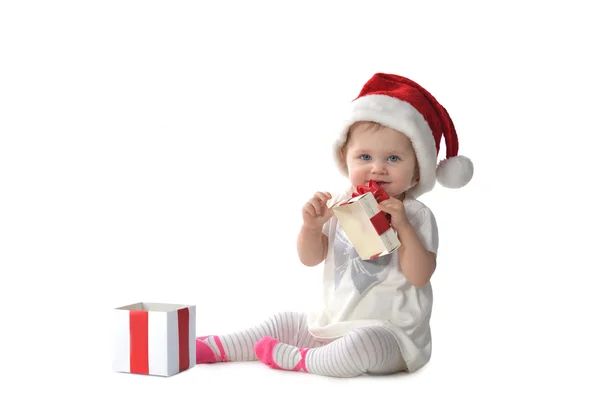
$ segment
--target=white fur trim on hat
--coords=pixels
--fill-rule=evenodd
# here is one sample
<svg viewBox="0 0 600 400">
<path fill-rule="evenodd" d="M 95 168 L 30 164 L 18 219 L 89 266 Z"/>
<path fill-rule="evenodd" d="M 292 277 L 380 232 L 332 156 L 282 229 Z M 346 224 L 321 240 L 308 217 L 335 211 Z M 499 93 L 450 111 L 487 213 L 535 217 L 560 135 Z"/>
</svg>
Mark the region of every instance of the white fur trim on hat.
<svg viewBox="0 0 600 400">
<path fill-rule="evenodd" d="M 342 174 L 348 176 L 347 165 L 341 154 L 340 150 L 346 142 L 349 128 L 354 123 L 360 121 L 369 121 L 381 124 L 405 134 L 411 141 L 416 154 L 419 170 L 420 181 L 409 190 L 409 195 L 415 198 L 433 189 L 436 182 L 437 154 L 436 145 L 432 132 L 423 116 L 409 103 L 389 96 L 381 95 L 368 95 L 357 99 L 352 103 L 349 118 L 345 121 L 341 130 L 333 145 L 334 157 L 337 166 Z"/>
</svg>

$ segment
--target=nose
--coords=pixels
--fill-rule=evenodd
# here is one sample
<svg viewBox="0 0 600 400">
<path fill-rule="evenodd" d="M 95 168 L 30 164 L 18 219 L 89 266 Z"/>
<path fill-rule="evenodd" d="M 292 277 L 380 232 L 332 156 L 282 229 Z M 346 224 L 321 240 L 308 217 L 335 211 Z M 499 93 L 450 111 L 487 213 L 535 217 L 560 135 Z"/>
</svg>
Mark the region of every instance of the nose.
<svg viewBox="0 0 600 400">
<path fill-rule="evenodd" d="M 374 174 L 383 174 L 386 172 L 385 169 L 385 165 L 383 162 L 375 161 L 374 161 L 371 166 L 372 172 Z"/>
</svg>

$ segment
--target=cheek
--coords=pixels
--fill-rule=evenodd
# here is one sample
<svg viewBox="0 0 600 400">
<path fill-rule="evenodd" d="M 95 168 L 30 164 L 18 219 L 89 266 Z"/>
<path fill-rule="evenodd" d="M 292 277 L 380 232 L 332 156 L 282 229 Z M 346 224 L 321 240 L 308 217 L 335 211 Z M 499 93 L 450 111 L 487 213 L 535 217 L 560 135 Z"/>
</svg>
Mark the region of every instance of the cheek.
<svg viewBox="0 0 600 400">
<path fill-rule="evenodd" d="M 392 172 L 393 176 L 393 179 L 400 184 L 404 184 L 410 182 L 413 176 L 412 172 L 409 167 L 409 169 L 399 169 L 395 171 Z"/>
<path fill-rule="evenodd" d="M 348 166 L 349 172 L 349 177 L 351 181 L 363 181 L 368 174 L 368 169 L 355 165 L 350 165 Z"/>
<path fill-rule="evenodd" d="M 351 180 L 355 180 L 361 176 L 362 175 L 359 170 L 353 169 L 352 168 L 349 172 L 349 176 Z"/>
<path fill-rule="evenodd" d="M 355 163 L 348 163 L 347 165 L 350 173 L 353 174 L 363 174 L 369 171 L 368 166 L 367 168 L 365 164 Z"/>
</svg>

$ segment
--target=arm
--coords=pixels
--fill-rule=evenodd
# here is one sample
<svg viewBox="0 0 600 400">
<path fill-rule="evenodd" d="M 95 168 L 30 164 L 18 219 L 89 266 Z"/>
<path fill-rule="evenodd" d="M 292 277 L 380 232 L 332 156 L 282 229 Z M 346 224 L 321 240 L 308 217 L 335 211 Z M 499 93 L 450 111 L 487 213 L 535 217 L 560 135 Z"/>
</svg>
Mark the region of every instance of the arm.
<svg viewBox="0 0 600 400">
<path fill-rule="evenodd" d="M 321 263 L 325 259 L 328 249 L 328 238 L 323 232 L 324 227 L 327 222 L 333 215 L 332 209 L 326 204 L 332 197 L 329 192 L 316 192 L 312 199 L 307 202 L 302 209 L 303 223 L 297 241 L 297 251 L 301 262 L 307 266 L 315 266 Z"/>
<path fill-rule="evenodd" d="M 398 256 L 399 264 L 402 272 L 410 283 L 417 287 L 422 286 L 428 283 L 436 268 L 436 254 L 429 251 L 423 246 L 411 224 L 407 222 L 398 227 L 397 231 L 401 245 Z"/>
<path fill-rule="evenodd" d="M 303 225 L 298 236 L 297 243 L 297 250 L 300 260 L 304 265 L 312 267 L 318 265 L 325 259 L 328 249 L 328 239 L 326 235 L 322 233 L 321 229 L 310 228 Z"/>
</svg>

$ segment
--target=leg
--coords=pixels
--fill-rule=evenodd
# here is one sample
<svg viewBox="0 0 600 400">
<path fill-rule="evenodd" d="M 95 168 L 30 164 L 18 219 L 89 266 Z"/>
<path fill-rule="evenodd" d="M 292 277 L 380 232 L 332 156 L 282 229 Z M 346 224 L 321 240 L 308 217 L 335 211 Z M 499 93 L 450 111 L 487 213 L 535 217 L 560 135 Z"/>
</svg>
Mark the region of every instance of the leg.
<svg viewBox="0 0 600 400">
<path fill-rule="evenodd" d="M 392 374 L 406 369 L 399 347 L 393 335 L 387 330 L 381 327 L 366 327 L 353 330 L 343 337 L 323 346 L 316 348 L 300 348 L 288 345 L 271 338 L 263 338 L 255 348 L 259 360 L 272 368 L 306 372 L 333 377 L 353 377 L 365 374 Z"/>
<path fill-rule="evenodd" d="M 267 336 L 275 338 L 280 341 L 296 345 L 316 347 L 317 343 L 310 335 L 306 327 L 306 318 L 304 314 L 292 312 L 276 313 L 263 322 L 251 328 L 224 335 L 212 335 L 199 337 L 196 341 L 196 359 L 198 364 L 225 361 L 253 361 L 257 360 L 254 350 L 254 346 L 262 337 Z"/>
</svg>

